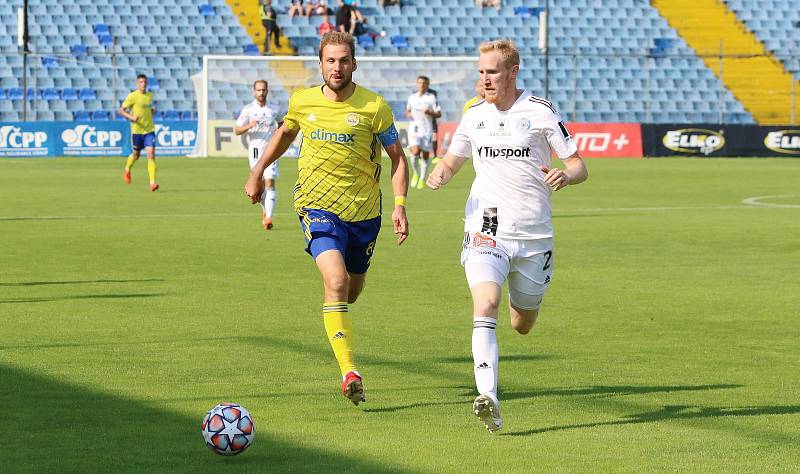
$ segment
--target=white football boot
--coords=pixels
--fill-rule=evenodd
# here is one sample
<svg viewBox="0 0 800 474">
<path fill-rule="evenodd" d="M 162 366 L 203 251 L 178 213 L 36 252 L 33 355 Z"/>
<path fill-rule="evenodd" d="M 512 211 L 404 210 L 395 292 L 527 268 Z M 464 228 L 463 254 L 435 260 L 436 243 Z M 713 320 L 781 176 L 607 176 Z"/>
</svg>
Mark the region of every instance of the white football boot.
<svg viewBox="0 0 800 474">
<path fill-rule="evenodd" d="M 473 403 L 473 412 L 484 424 L 487 430 L 491 433 L 501 430 L 502 426 L 502 420 L 500 412 L 499 402 L 490 395 L 484 394 L 478 396 Z"/>
</svg>

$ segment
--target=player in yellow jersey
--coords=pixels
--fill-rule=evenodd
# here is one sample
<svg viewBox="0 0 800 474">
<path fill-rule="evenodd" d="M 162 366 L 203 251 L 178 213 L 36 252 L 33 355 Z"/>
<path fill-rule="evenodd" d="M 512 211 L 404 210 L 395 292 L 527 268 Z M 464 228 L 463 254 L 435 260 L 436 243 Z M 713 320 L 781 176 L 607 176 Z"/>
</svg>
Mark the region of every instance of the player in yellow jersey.
<svg viewBox="0 0 800 474">
<path fill-rule="evenodd" d="M 465 113 L 471 107 L 484 99 L 485 95 L 484 87 L 480 79 L 479 79 L 476 84 L 475 88 L 476 96 L 470 99 L 464 104 L 462 113 Z"/>
<path fill-rule="evenodd" d="M 286 151 L 300 131 L 303 137 L 300 154 L 298 180 L 294 190 L 294 203 L 306 241 L 306 250 L 314 259 L 321 275 L 324 288 L 323 318 L 326 332 L 341 371 L 343 395 L 356 405 L 365 400 L 362 378 L 355 366 L 352 343 L 353 336 L 348 306 L 356 301 L 363 288 L 380 227 L 381 195 L 379 184 L 382 145 L 391 160 L 391 179 L 394 196 L 393 223 L 399 246 L 408 237 L 408 224 L 405 209 L 408 180 L 406 160 L 390 107 L 381 96 L 352 82 L 352 74 L 357 68 L 354 39 L 349 33 L 329 32 L 322 37 L 319 49 L 320 70 L 325 84 L 295 92 L 290 99 L 288 112 L 281 127 L 275 132 L 250 174 L 244 190 L 254 204 L 259 203 L 264 187 L 261 177 L 265 169 Z"/>
<path fill-rule="evenodd" d="M 124 172 L 124 180 L 127 184 L 131 184 L 131 168 L 139 158 L 142 149 L 146 150 L 148 162 L 148 170 L 150 181 L 150 191 L 156 191 L 159 187 L 156 181 L 155 142 L 155 128 L 153 118 L 153 93 L 147 90 L 148 79 L 146 75 L 141 74 L 137 76 L 137 88 L 128 95 L 117 112 L 131 122 L 132 143 L 133 153 L 128 157 Z"/>
</svg>

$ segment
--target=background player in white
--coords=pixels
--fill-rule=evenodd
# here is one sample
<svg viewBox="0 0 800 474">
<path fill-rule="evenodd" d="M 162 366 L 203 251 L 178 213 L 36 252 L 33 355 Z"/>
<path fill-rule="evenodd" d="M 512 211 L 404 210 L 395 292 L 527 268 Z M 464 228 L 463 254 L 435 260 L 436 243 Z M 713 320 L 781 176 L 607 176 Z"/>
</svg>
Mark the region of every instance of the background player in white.
<svg viewBox="0 0 800 474">
<path fill-rule="evenodd" d="M 406 116 L 412 120 L 408 132 L 409 147 L 412 154 L 412 175 L 410 187 L 416 186 L 420 189 L 424 188 L 425 178 L 427 173 L 428 163 L 432 149 L 433 119 L 441 117 L 441 112 L 435 95 L 429 92 L 430 79 L 425 76 L 418 76 L 417 81 L 417 92 L 410 95 L 407 101 Z"/>
<path fill-rule="evenodd" d="M 466 205 L 464 245 L 461 258 L 472 295 L 474 308 L 472 346 L 475 378 L 479 395 L 473 403 L 473 410 L 491 433 L 501 428 L 500 406 L 497 397 L 499 353 L 495 331 L 503 283 L 508 279 L 511 325 L 521 334 L 527 334 L 535 323 L 542 300 L 551 279 L 554 261 L 550 200 L 551 192 L 586 181 L 588 173 L 574 142 L 551 103 L 515 86 L 519 68 L 519 51 L 509 39 L 481 43 L 478 68 L 485 91 L 485 100 L 480 100 L 466 111 L 454 135 L 445 158 L 438 163 L 427 180 L 429 188 L 437 189 L 448 182 L 468 158 L 472 157 L 476 175 Z M 567 169 L 550 166 L 552 152 L 562 160 Z"/>
<path fill-rule="evenodd" d="M 265 147 L 278 127 L 277 112 L 267 104 L 266 99 L 268 92 L 268 82 L 264 80 L 256 80 L 253 85 L 253 92 L 254 100 L 243 107 L 235 126 L 235 132 L 237 136 L 247 133 L 250 169 L 255 166 Z M 278 161 L 274 161 L 263 173 L 263 178 L 265 190 L 261 197 L 262 213 L 262 223 L 265 230 L 270 230 L 273 226 L 272 217 L 276 201 L 275 180 L 278 176 Z"/>
</svg>

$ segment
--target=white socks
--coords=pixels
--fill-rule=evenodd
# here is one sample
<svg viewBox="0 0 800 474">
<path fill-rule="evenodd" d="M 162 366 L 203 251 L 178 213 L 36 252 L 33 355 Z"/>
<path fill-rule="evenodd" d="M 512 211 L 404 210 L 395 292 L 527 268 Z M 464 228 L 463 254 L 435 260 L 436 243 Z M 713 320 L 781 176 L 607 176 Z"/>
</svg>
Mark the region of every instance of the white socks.
<svg viewBox="0 0 800 474">
<path fill-rule="evenodd" d="M 419 161 L 419 175 L 420 179 L 424 181 L 427 173 L 428 165 L 429 160 L 421 159 Z"/>
<path fill-rule="evenodd" d="M 276 194 L 275 189 L 266 189 L 262 195 L 262 200 L 261 204 L 266 215 L 266 217 L 271 218 L 273 213 L 276 200 Z"/>
<path fill-rule="evenodd" d="M 499 352 L 495 330 L 497 322 L 495 318 L 484 317 L 480 316 L 474 316 L 473 321 L 472 348 L 476 386 L 479 394 L 489 394 L 497 401 L 498 370 Z"/>
</svg>

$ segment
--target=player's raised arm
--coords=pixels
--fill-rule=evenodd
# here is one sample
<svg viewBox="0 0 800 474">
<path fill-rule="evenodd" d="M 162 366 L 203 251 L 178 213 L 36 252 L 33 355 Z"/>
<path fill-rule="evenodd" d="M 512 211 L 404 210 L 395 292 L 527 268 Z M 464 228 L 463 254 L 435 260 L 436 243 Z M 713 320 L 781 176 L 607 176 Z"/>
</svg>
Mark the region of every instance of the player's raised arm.
<svg viewBox="0 0 800 474">
<path fill-rule="evenodd" d="M 251 169 L 251 173 L 245 185 L 245 192 L 250 198 L 253 204 L 257 204 L 260 200 L 264 189 L 262 178 L 265 169 L 284 154 L 294 140 L 299 130 L 288 128 L 285 122 L 273 135 L 270 141 L 264 150 L 255 166 Z"/>
</svg>

